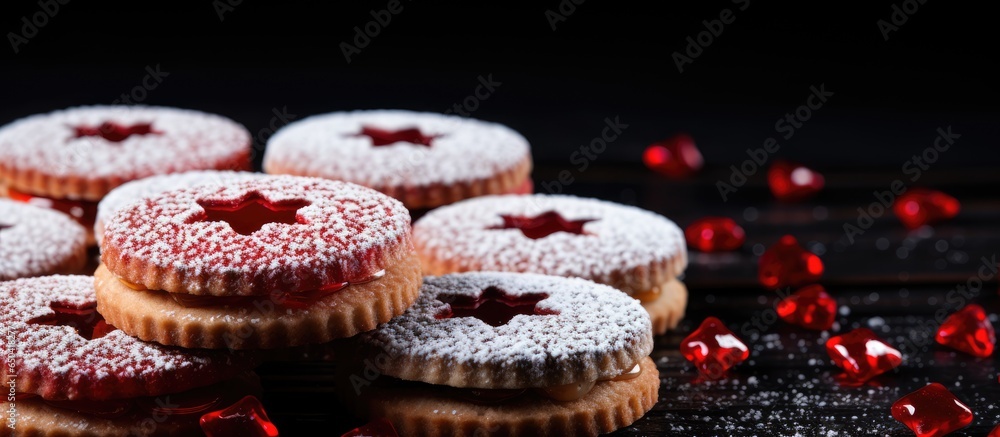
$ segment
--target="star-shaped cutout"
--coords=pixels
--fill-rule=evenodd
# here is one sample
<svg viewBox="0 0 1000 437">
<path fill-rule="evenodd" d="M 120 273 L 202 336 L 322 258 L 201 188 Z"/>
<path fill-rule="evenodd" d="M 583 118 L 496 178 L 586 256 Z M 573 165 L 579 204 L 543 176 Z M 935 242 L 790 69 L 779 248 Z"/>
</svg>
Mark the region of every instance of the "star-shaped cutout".
<svg viewBox="0 0 1000 437">
<path fill-rule="evenodd" d="M 199 200 L 198 204 L 205 210 L 205 216 L 201 221 L 222 221 L 228 223 L 233 230 L 242 235 L 249 235 L 259 230 L 267 223 L 297 224 L 297 211 L 311 203 L 307 201 L 294 199 L 277 202 L 271 202 L 256 192 L 251 192 L 241 200 L 224 202 Z"/>
<path fill-rule="evenodd" d="M 127 126 L 112 122 L 105 122 L 97 126 L 73 126 L 75 138 L 79 138 L 87 136 L 98 136 L 108 141 L 115 142 L 121 142 L 133 135 L 138 135 L 159 134 L 160 132 L 154 130 L 151 123 L 138 123 Z"/>
<path fill-rule="evenodd" d="M 368 136 L 372 141 L 373 146 L 384 146 L 402 142 L 429 147 L 432 147 L 432 141 L 442 135 L 429 135 L 425 134 L 418 128 L 408 128 L 396 130 L 384 129 L 367 126 L 363 126 L 361 132 L 355 136 Z"/>
<path fill-rule="evenodd" d="M 199 422 L 200 426 L 206 435 L 210 437 L 235 436 L 278 437 L 279 431 L 269 418 L 261 402 L 254 396 L 246 396 L 234 404 L 224 409 L 207 413 L 201 416 Z"/>
<path fill-rule="evenodd" d="M 538 239 L 543 238 L 558 232 L 565 232 L 580 235 L 585 235 L 583 228 L 586 223 L 598 220 L 596 219 L 567 220 L 557 212 L 553 211 L 549 211 L 534 217 L 507 215 L 500 215 L 505 224 L 489 229 L 519 229 L 527 237 L 533 239 Z"/>
<path fill-rule="evenodd" d="M 29 324 L 56 326 L 69 326 L 75 329 L 80 336 L 88 340 L 99 338 L 115 330 L 114 326 L 106 323 L 104 319 L 96 310 L 96 305 L 83 307 L 75 307 L 58 302 L 51 302 L 50 307 L 54 312 L 54 314 L 37 317 L 28 321 Z"/>
<path fill-rule="evenodd" d="M 507 324 L 515 315 L 550 315 L 555 313 L 550 311 L 542 310 L 535 308 L 538 302 L 549 297 L 544 293 L 531 293 L 518 296 L 510 296 L 495 286 L 484 289 L 478 298 L 455 295 L 442 295 L 438 299 L 449 304 L 449 308 L 437 315 L 438 320 L 457 317 L 474 317 L 492 326 L 496 327 Z"/>
</svg>

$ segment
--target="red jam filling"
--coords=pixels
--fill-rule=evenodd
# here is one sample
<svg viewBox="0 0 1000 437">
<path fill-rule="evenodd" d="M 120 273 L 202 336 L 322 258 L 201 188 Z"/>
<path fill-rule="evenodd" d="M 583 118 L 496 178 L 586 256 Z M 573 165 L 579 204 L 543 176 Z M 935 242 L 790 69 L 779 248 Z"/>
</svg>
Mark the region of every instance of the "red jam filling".
<svg viewBox="0 0 1000 437">
<path fill-rule="evenodd" d="M 87 229 L 93 229 L 97 214 L 97 210 L 98 202 L 82 200 L 64 199 L 49 198 L 25 193 L 12 189 L 8 188 L 8 196 L 13 200 L 59 211 L 70 216 Z"/>
<path fill-rule="evenodd" d="M 402 142 L 429 147 L 432 147 L 432 141 L 441 135 L 429 135 L 425 134 L 418 128 L 408 128 L 396 130 L 384 129 L 368 126 L 363 126 L 361 132 L 354 136 L 366 136 L 371 139 L 373 146 L 384 146 L 393 144 L 398 142 Z"/>
<path fill-rule="evenodd" d="M 350 286 L 362 284 L 374 281 L 385 276 L 385 271 L 381 270 L 368 277 L 357 280 L 330 284 L 317 289 L 297 292 L 276 291 L 267 296 L 204 296 L 181 293 L 168 293 L 176 302 L 188 308 L 193 308 L 214 306 L 251 307 L 261 302 L 270 301 L 282 307 L 292 309 L 305 309 L 326 297 Z M 144 286 L 132 283 L 120 278 L 121 283 L 132 289 L 139 291 L 149 291 Z"/>
<path fill-rule="evenodd" d="M 73 126 L 75 138 L 97 136 L 111 142 L 120 142 L 134 135 L 138 135 L 161 134 L 153 129 L 151 123 L 138 123 L 131 125 L 123 125 L 112 122 L 104 122 L 97 126 Z"/>
<path fill-rule="evenodd" d="M 278 437 L 279 433 L 277 428 L 269 418 L 263 406 L 255 396 L 246 396 L 228 407 L 202 415 L 199 420 L 201 428 L 208 437 L 226 437 L 233 436 L 256 437 Z"/>
<path fill-rule="evenodd" d="M 519 296 L 511 296 L 495 287 L 489 287 L 483 291 L 478 298 L 454 295 L 443 295 L 438 299 L 450 305 L 436 316 L 437 319 L 444 319 L 456 317 L 474 317 L 490 325 L 495 327 L 507 324 L 515 315 L 549 315 L 556 314 L 555 312 L 539 309 L 536 306 L 539 301 L 546 299 L 549 295 L 542 293 L 532 293 Z"/>
<path fill-rule="evenodd" d="M 228 223 L 234 231 L 242 235 L 249 235 L 259 230 L 268 223 L 297 224 L 297 211 L 311 203 L 307 201 L 295 199 L 277 202 L 272 202 L 263 198 L 259 193 L 253 192 L 240 200 L 228 202 L 208 201 L 198 201 L 199 205 L 203 207 L 206 215 L 195 221 L 222 221 Z"/>
<path fill-rule="evenodd" d="M 100 338 L 115 330 L 115 327 L 105 322 L 104 318 L 97 312 L 96 305 L 81 307 L 74 307 L 58 302 L 52 302 L 49 307 L 56 313 L 34 318 L 28 321 L 29 324 L 56 326 L 69 326 L 75 329 L 80 336 L 88 340 Z"/>
<path fill-rule="evenodd" d="M 595 219 L 567 220 L 557 212 L 553 211 L 549 211 L 534 217 L 506 215 L 500 215 L 504 222 L 503 225 L 490 228 L 488 229 L 518 229 L 527 237 L 533 239 L 538 239 L 543 238 L 558 232 L 565 232 L 573 234 L 582 235 L 586 234 L 583 228 L 586 223 L 598 220 Z"/>
</svg>

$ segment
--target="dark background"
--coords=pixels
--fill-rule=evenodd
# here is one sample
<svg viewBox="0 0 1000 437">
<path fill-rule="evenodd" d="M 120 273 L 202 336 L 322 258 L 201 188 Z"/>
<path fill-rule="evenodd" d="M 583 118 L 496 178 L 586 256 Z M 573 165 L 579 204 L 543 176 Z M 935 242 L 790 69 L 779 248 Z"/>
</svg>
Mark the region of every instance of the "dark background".
<svg viewBox="0 0 1000 437">
<path fill-rule="evenodd" d="M 604 118 L 617 116 L 630 127 L 599 159 L 604 164 L 638 163 L 644 145 L 684 130 L 693 134 L 711 169 L 725 169 L 746 159 L 744 151 L 775 134 L 774 121 L 804 103 L 811 85 L 823 84 L 836 95 L 783 145 L 778 155 L 823 168 L 897 167 L 933 142 L 936 128 L 950 125 L 963 139 L 939 161 L 940 168 L 1000 163 L 993 146 L 997 133 L 996 38 L 990 14 L 971 6 L 929 0 L 884 40 L 876 22 L 891 19 L 893 2 L 772 4 L 753 0 L 747 4 L 722 1 L 636 5 L 592 0 L 578 5 L 553 31 L 544 13 L 559 10 L 560 2 L 544 1 L 529 7 L 403 1 L 403 8 L 348 64 L 338 46 L 372 19 L 369 11 L 386 9 L 386 0 L 334 6 L 324 2 L 241 2 L 219 16 L 212 2 L 185 5 L 139 2 L 111 7 L 73 0 L 60 8 L 15 55 L 8 32 L 22 33 L 24 22 L 43 9 L 35 0 L 4 5 L 0 28 L 7 36 L 0 48 L 0 122 L 68 106 L 111 102 L 141 83 L 148 65 L 170 74 L 142 103 L 194 108 L 226 115 L 246 125 L 256 135 L 268 126 L 276 107 L 301 118 L 315 113 L 360 108 L 401 108 L 443 112 L 473 93 L 481 74 L 503 83 L 472 115 L 512 126 L 532 141 L 537 161 L 568 167 L 571 152 L 600 133 Z M 670 56 L 705 28 L 701 21 L 715 19 L 728 7 L 736 18 L 681 74 Z"/>
</svg>

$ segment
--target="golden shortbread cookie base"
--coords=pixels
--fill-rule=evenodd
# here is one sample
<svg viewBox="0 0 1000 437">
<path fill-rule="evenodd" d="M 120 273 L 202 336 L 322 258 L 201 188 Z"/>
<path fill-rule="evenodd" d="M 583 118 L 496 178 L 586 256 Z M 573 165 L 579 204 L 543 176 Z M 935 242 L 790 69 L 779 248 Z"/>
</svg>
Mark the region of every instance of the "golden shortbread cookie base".
<svg viewBox="0 0 1000 437">
<path fill-rule="evenodd" d="M 675 279 L 667 282 L 659 287 L 659 297 L 655 300 L 642 304 L 649 314 L 651 319 L 654 335 L 663 335 L 668 331 L 674 329 L 684 317 L 688 296 L 688 291 L 684 284 Z"/>
<path fill-rule="evenodd" d="M 163 291 L 136 291 L 126 286 L 104 266 L 99 267 L 95 275 L 98 310 L 107 322 L 127 333 L 146 341 L 189 348 L 270 349 L 328 342 L 370 330 L 404 312 L 417 298 L 422 280 L 418 257 L 414 254 L 404 258 L 388 268 L 384 277 L 364 284 L 353 284 L 318 301 L 308 309 L 299 310 L 282 308 L 265 299 L 260 306 L 242 307 L 184 307 Z"/>
</svg>

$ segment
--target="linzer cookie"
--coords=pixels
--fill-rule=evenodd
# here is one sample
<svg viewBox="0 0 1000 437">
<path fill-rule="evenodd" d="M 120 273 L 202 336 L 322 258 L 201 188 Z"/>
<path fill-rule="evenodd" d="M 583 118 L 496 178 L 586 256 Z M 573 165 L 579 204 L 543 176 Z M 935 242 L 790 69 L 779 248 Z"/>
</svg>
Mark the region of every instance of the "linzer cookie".
<svg viewBox="0 0 1000 437">
<path fill-rule="evenodd" d="M 23 118 L 0 128 L 0 186 L 6 186 L 10 198 L 50 207 L 72 215 L 89 230 L 93 228 L 98 201 L 112 189 L 126 182 L 158 174 L 207 169 L 249 170 L 250 134 L 244 127 L 224 117 L 195 111 L 171 108 L 136 106 L 90 106 L 73 108 Z"/>
<path fill-rule="evenodd" d="M 176 189 L 205 185 L 221 186 L 244 180 L 262 177 L 259 173 L 232 171 L 223 171 L 205 170 L 155 176 L 126 183 L 116 188 L 106 195 L 98 204 L 94 229 L 94 233 L 99 243 L 103 235 L 104 222 L 115 212 L 142 198 Z"/>
<path fill-rule="evenodd" d="M 610 287 L 582 279 L 517 273 L 477 272 L 426 278 L 419 300 L 405 314 L 349 342 L 365 364 L 342 368 L 338 396 L 361 416 L 389 419 L 404 436 L 504 435 L 596 435 L 627 426 L 648 412 L 657 400 L 659 381 L 657 368 L 648 356 L 653 346 L 650 319 L 639 303 Z"/>
<path fill-rule="evenodd" d="M 532 189 L 530 174 L 532 164 L 529 145 L 523 136 L 503 125 L 449 115 L 393 110 L 339 112 L 314 116 L 291 124 L 278 131 L 268 142 L 263 164 L 267 173 L 320 177 L 351 182 L 374 188 L 400 200 L 411 210 L 436 207 L 474 196 L 509 193 L 530 193 Z"/>
<path fill-rule="evenodd" d="M 29 277 L 61 273 L 79 273 L 86 262 L 86 230 L 65 215 L 46 209 L 4 199 L 0 199 L 0 281 Z"/>
<path fill-rule="evenodd" d="M 688 264 L 683 232 L 671 221 L 650 211 L 605 201 L 568 196 L 540 195 L 523 196 L 507 195 L 471 199 L 432 211 L 414 224 L 414 240 L 426 274 L 434 275 L 470 271 L 513 271 L 585 278 L 614 287 L 641 301 L 651 316 L 654 332 L 661 334 L 675 327 L 684 315 L 688 291 L 677 278 Z"/>
<path fill-rule="evenodd" d="M 109 322 L 139 339 L 187 347 L 249 349 L 270 349 L 325 342 L 365 332 L 403 312 L 417 297 L 421 280 L 420 264 L 412 246 L 408 213 L 401 203 L 371 189 L 344 182 L 289 176 L 265 176 L 224 186 L 203 186 L 174 190 L 143 199 L 117 212 L 106 222 L 102 247 L 102 265 L 95 274 L 99 310 Z"/>
<path fill-rule="evenodd" d="M 0 283 L 0 320 L 3 328 L 0 343 L 0 377 L 15 392 L 14 413 L 5 408 L 5 425 L 0 433 L 11 432 L 15 435 L 66 436 L 187 435 L 197 431 L 199 415 L 261 390 L 255 376 L 248 372 L 254 363 L 246 357 L 221 352 L 177 349 L 144 342 L 127 335 L 106 322 L 97 311 L 92 278 L 88 276 L 49 276 Z"/>
</svg>

